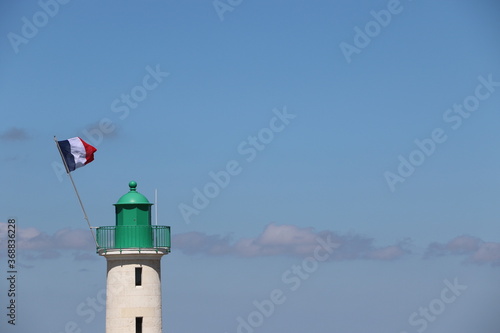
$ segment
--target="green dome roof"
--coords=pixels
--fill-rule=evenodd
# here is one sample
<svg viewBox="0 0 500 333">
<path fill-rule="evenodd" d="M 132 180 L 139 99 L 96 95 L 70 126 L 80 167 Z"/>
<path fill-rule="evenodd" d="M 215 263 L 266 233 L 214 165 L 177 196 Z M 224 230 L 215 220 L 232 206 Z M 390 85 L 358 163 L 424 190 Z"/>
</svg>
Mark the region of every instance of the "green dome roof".
<svg viewBox="0 0 500 333">
<path fill-rule="evenodd" d="M 130 181 L 132 182 L 129 182 L 130 191 L 121 197 L 115 205 L 124 205 L 135 204 L 133 205 L 141 204 L 145 204 L 152 205 L 145 196 L 140 193 L 136 191 L 137 183 L 134 181 Z"/>
</svg>

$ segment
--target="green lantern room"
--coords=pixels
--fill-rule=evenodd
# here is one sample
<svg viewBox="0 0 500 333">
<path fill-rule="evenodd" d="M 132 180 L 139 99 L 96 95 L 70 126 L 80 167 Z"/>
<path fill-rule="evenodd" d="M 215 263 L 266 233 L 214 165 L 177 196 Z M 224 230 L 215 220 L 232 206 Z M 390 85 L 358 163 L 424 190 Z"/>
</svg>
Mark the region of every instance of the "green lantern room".
<svg viewBox="0 0 500 333">
<path fill-rule="evenodd" d="M 158 249 L 162 251 L 170 252 L 170 227 L 164 226 L 152 225 L 151 220 L 151 209 L 153 204 L 142 194 L 137 191 L 137 184 L 134 180 L 129 183 L 129 192 L 125 194 L 114 204 L 116 217 L 115 226 L 106 226 L 97 228 L 97 253 L 106 252 L 110 250 L 133 249 Z"/>
</svg>

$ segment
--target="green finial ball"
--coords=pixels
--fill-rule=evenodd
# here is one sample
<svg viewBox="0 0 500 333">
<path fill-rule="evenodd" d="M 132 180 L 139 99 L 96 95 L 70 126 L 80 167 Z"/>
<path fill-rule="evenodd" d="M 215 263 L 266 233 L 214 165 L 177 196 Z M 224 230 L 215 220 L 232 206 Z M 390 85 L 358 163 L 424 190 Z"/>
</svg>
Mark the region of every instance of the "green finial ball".
<svg viewBox="0 0 500 333">
<path fill-rule="evenodd" d="M 137 183 L 134 181 L 130 181 L 132 182 L 129 182 L 130 191 L 136 191 Z"/>
</svg>

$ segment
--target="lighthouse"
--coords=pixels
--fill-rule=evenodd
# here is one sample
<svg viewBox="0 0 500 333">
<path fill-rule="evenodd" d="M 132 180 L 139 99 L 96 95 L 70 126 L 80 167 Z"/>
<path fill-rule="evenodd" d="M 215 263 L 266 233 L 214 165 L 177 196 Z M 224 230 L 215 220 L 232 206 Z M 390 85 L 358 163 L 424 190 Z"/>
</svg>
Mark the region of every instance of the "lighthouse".
<svg viewBox="0 0 500 333">
<path fill-rule="evenodd" d="M 170 226 L 151 225 L 151 209 L 152 205 L 145 196 L 136 191 L 137 183 L 132 180 L 129 184 L 129 192 L 123 195 L 115 205 L 116 221 L 115 226 L 104 226 L 96 228 L 97 253 L 107 259 L 106 305 L 106 333 L 162 333 L 161 270 L 161 258 L 170 252 Z"/>
</svg>

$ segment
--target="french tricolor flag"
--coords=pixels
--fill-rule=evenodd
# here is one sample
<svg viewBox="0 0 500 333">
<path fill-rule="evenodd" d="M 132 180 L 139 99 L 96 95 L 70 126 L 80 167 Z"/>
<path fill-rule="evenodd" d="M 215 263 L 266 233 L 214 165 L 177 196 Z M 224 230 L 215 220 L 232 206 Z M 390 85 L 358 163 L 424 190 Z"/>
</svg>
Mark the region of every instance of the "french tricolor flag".
<svg viewBox="0 0 500 333">
<path fill-rule="evenodd" d="M 61 154 L 64 160 L 69 173 L 70 172 L 91 162 L 94 160 L 94 154 L 97 150 L 96 148 L 86 143 L 85 141 L 78 137 L 74 137 L 67 140 L 57 141 L 60 149 Z"/>
</svg>

